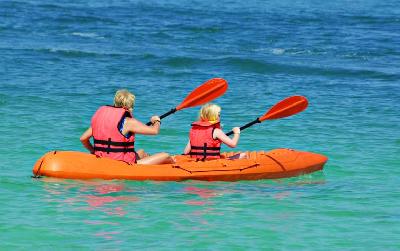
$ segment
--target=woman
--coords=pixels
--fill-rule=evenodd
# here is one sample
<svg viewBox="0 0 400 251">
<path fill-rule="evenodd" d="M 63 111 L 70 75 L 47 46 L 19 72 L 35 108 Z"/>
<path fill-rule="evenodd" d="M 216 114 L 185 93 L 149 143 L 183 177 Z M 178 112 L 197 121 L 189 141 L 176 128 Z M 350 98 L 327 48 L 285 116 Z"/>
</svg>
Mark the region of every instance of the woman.
<svg viewBox="0 0 400 251">
<path fill-rule="evenodd" d="M 220 122 L 220 116 L 221 108 L 217 105 L 209 103 L 203 106 L 200 111 L 199 117 L 199 121 L 194 122 L 190 131 L 189 137 L 189 141 L 185 147 L 184 154 L 190 155 L 193 158 L 204 160 L 217 159 L 221 158 L 220 152 L 221 142 L 232 148 L 237 146 L 240 136 L 240 127 L 234 127 L 233 129 L 234 135 L 232 139 L 227 136 L 221 129 Z M 247 155 L 240 153 L 229 158 L 232 159 L 243 158 Z"/>
<path fill-rule="evenodd" d="M 135 96 L 127 90 L 123 89 L 117 91 L 114 98 L 114 106 L 103 106 L 98 109 L 92 118 L 91 125 L 82 135 L 80 139 L 84 147 L 97 156 L 102 157 L 106 157 L 126 162 L 131 164 L 135 163 L 140 164 L 165 164 L 174 162 L 172 158 L 166 153 L 159 153 L 149 156 L 142 150 L 136 152 L 134 146 L 135 138 L 135 134 L 156 135 L 159 133 L 161 121 L 158 116 L 151 117 L 152 126 L 148 126 L 142 123 L 133 117 L 132 112 L 135 100 Z M 94 145 L 91 144 L 90 139 L 93 136 Z"/>
</svg>

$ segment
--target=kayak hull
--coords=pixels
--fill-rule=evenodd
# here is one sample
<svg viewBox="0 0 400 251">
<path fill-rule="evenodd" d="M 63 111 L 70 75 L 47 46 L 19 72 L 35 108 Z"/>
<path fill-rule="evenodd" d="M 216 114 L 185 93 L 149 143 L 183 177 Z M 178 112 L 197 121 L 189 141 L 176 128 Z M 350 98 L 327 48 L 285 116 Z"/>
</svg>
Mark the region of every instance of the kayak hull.
<svg viewBox="0 0 400 251">
<path fill-rule="evenodd" d="M 321 170 L 328 159 L 323 155 L 315 153 L 286 149 L 277 149 L 267 152 L 262 151 L 254 152 L 247 152 L 247 158 L 233 160 L 225 158 L 217 160 L 203 161 L 196 161 L 187 156 L 179 155 L 175 156 L 176 164 L 151 165 L 127 164 L 127 163 L 106 158 L 99 158 L 94 155 L 86 153 L 73 151 L 56 151 L 48 152 L 37 161 L 34 166 L 32 171 L 35 177 L 42 176 L 70 179 L 101 179 L 108 180 L 113 179 L 136 180 L 173 181 L 193 180 L 216 181 L 230 181 L 287 178 Z M 224 153 L 223 156 L 228 157 L 236 154 L 231 152 L 229 153 Z"/>
</svg>

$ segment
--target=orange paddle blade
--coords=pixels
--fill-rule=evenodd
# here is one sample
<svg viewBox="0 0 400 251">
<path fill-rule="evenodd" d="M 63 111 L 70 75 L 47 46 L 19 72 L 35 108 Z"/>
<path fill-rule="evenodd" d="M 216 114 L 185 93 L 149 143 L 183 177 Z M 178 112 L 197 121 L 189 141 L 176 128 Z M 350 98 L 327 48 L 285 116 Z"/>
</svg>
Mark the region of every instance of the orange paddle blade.
<svg viewBox="0 0 400 251">
<path fill-rule="evenodd" d="M 303 96 L 291 96 L 281 101 L 276 104 L 265 114 L 261 117 L 259 118 L 260 122 L 266 120 L 270 120 L 282 118 L 294 115 L 306 109 L 308 105 L 308 100 Z"/>
<path fill-rule="evenodd" d="M 227 81 L 221 78 L 214 78 L 207 81 L 190 93 L 181 104 L 176 107 L 176 110 L 180 110 L 186 108 L 192 107 L 204 104 L 215 99 L 219 97 L 225 93 L 228 87 Z"/>
</svg>

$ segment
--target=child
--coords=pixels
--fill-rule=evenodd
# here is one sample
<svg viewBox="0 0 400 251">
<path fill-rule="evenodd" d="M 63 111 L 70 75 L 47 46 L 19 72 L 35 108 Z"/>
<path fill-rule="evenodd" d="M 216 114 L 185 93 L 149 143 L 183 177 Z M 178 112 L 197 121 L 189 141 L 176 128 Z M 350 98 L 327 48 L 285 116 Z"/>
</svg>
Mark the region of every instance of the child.
<svg viewBox="0 0 400 251">
<path fill-rule="evenodd" d="M 232 148 L 236 147 L 240 137 L 240 127 L 234 127 L 233 129 L 234 135 L 232 139 L 227 136 L 221 129 L 220 122 L 220 116 L 221 108 L 217 105 L 208 103 L 201 108 L 199 116 L 199 121 L 194 122 L 190 131 L 189 137 L 189 141 L 185 147 L 184 154 L 190 155 L 193 158 L 205 161 L 203 160 L 220 159 L 221 157 L 220 152 L 221 142 Z M 231 159 L 244 158 L 246 154 L 240 153 L 229 158 Z"/>
</svg>

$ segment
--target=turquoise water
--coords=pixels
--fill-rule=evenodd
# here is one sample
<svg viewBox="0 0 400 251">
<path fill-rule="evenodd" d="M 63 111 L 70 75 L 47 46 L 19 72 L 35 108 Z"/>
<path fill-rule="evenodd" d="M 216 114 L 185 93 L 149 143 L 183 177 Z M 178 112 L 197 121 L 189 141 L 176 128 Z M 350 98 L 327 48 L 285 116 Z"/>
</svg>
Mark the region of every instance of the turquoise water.
<svg viewBox="0 0 400 251">
<path fill-rule="evenodd" d="M 316 1 L 174 1 L 69 1 L 0 1 L 0 202 L 0 250 L 130 250 L 134 248 L 170 250 L 176 249 L 213 250 L 231 249 L 298 250 L 400 250 L 400 195 L 399 191 L 400 143 L 400 64 L 400 9 L 397 1 L 335 1 L 331 3 Z M 226 130 L 246 123 L 265 113 L 276 102 L 290 95 L 305 95 L 309 100 L 309 109 L 293 117 L 267 122 L 251 127 L 241 134 L 239 150 L 267 150 L 282 147 L 321 153 L 330 158 L 323 171 L 290 179 L 237 182 L 193 182 L 77 181 L 45 178 L 31 180 L 31 169 L 36 160 L 46 152 L 53 150 L 84 150 L 79 141 L 80 134 L 88 127 L 91 116 L 100 105 L 111 103 L 115 90 L 126 87 L 136 94 L 135 116 L 145 122 L 154 114 L 161 114 L 178 105 L 189 92 L 208 79 L 223 76 L 229 83 L 229 91 L 215 102 L 222 106 L 222 119 Z M 189 125 L 196 117 L 198 108 L 179 111 L 163 121 L 161 134 L 155 137 L 138 136 L 138 145 L 151 153 L 166 151 L 172 154 L 180 154 L 186 142 Z"/>
</svg>

